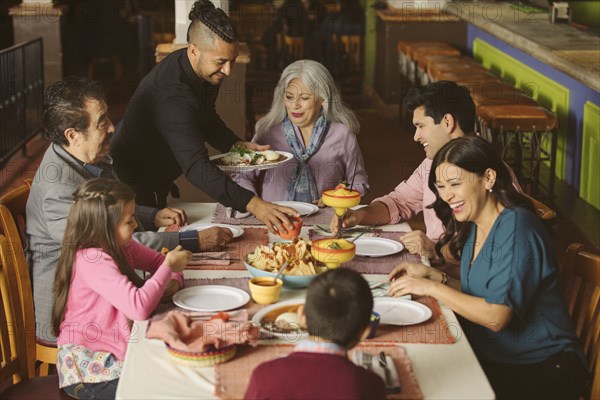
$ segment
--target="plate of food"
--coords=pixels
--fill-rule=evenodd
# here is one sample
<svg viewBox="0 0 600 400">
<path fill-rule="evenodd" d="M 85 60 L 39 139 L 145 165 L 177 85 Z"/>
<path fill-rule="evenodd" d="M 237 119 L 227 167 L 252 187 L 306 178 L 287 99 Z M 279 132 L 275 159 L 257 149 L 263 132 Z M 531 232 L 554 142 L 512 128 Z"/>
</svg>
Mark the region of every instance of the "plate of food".
<svg viewBox="0 0 600 400">
<path fill-rule="evenodd" d="M 311 280 L 321 273 L 326 272 L 327 266 L 319 265 L 310 251 L 310 244 L 304 240 L 299 238 L 295 238 L 290 242 L 275 242 L 268 246 L 262 245 L 256 247 L 254 251 L 248 254 L 244 258 L 244 264 L 248 271 L 254 276 L 260 277 L 262 276 L 275 277 L 280 267 L 287 261 L 288 265 L 281 276 L 283 282 L 283 286 L 289 288 L 302 288 L 307 287 Z"/>
<path fill-rule="evenodd" d="M 380 316 L 380 324 L 397 325 L 415 325 L 427 321 L 432 315 L 431 309 L 421 303 L 412 300 L 397 298 L 382 297 L 374 299 L 374 304 L 373 311 L 377 312 Z"/>
<path fill-rule="evenodd" d="M 355 240 L 354 243 L 356 247 L 356 256 L 377 257 L 387 256 L 401 252 L 404 248 L 403 244 L 394 240 L 378 237 L 362 237 Z"/>
<path fill-rule="evenodd" d="M 270 150 L 262 151 L 254 151 L 242 146 L 234 146 L 230 152 L 210 157 L 210 160 L 222 170 L 226 172 L 239 172 L 255 170 L 262 170 L 274 168 L 292 159 L 293 155 L 287 152 Z"/>
<path fill-rule="evenodd" d="M 318 206 L 314 204 L 304 202 L 290 201 L 275 201 L 272 203 L 292 208 L 299 212 L 301 216 L 305 217 L 311 215 L 315 213 L 319 210 Z"/>
<path fill-rule="evenodd" d="M 200 231 L 214 227 L 218 227 L 225 228 L 229 229 L 232 233 L 234 238 L 242 236 L 244 232 L 244 229 L 238 226 L 230 225 L 226 224 L 210 223 L 195 223 L 185 226 L 181 227 L 179 231 L 181 232 L 195 230 Z"/>
<path fill-rule="evenodd" d="M 187 310 L 203 312 L 211 312 L 224 311 L 238 308 L 246 304 L 250 299 L 249 294 L 243 290 L 233 287 L 218 285 L 205 285 L 186 288 L 179 291 L 173 296 L 173 303 L 178 306 Z"/>
<path fill-rule="evenodd" d="M 294 342 L 308 338 L 308 332 L 301 325 L 298 311 L 299 307 L 305 303 L 305 299 L 292 299 L 268 306 L 256 313 L 252 319 L 253 324 L 260 325 L 261 330 L 273 336 Z"/>
</svg>

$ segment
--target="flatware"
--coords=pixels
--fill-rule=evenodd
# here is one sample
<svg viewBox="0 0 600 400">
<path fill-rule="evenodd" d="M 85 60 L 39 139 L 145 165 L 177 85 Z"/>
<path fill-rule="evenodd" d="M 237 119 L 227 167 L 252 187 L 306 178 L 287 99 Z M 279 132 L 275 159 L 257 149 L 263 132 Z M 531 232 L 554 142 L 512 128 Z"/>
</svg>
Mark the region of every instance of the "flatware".
<svg viewBox="0 0 600 400">
<path fill-rule="evenodd" d="M 288 265 L 288 261 L 286 261 L 279 270 L 277 274 L 274 279 L 273 284 L 274 285 L 278 284 L 277 283 L 277 280 L 282 274 L 285 269 Z"/>
<path fill-rule="evenodd" d="M 351 239 L 349 241 L 353 243 L 359 238 L 365 234 L 365 233 L 373 231 L 374 227 L 376 226 L 378 222 L 373 223 L 375 224 L 370 225 L 366 228 L 358 235 Z"/>
<path fill-rule="evenodd" d="M 371 284 L 369 286 L 370 289 L 374 289 L 382 286 L 389 283 L 388 281 L 381 281 L 383 282 L 379 282 Z"/>
<path fill-rule="evenodd" d="M 401 386 L 399 380 L 398 374 L 392 359 L 388 356 L 382 351 L 380 351 L 378 359 L 379 365 L 384 371 L 386 391 L 388 393 L 397 393 L 401 391 Z"/>
</svg>

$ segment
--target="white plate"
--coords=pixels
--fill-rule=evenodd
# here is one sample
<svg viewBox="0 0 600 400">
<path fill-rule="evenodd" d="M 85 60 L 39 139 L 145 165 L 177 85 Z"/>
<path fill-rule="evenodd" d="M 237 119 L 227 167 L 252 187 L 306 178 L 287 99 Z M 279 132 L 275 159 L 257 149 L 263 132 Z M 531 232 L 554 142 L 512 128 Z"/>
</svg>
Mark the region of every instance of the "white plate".
<svg viewBox="0 0 600 400">
<path fill-rule="evenodd" d="M 241 236 L 244 232 L 243 228 L 237 226 L 225 224 L 203 223 L 194 223 L 181 228 L 180 231 L 187 231 L 194 230 L 201 231 L 213 227 L 220 227 L 229 229 L 232 233 L 234 238 Z"/>
<path fill-rule="evenodd" d="M 315 213 L 320 209 L 317 205 L 309 203 L 292 201 L 275 201 L 274 204 L 276 204 L 293 208 L 299 212 L 301 216 L 308 216 Z"/>
<path fill-rule="evenodd" d="M 284 333 L 272 332 L 262 327 L 261 322 L 264 316 L 271 312 L 280 308 L 287 307 L 293 305 L 300 305 L 305 303 L 305 299 L 293 299 L 291 300 L 283 301 L 266 307 L 257 312 L 252 319 L 252 322 L 257 325 L 261 325 L 261 330 L 273 336 L 280 338 L 285 339 L 293 343 L 297 342 L 297 341 L 306 339 L 309 336 L 307 331 Z"/>
<path fill-rule="evenodd" d="M 230 166 L 226 166 L 218 165 L 216 166 L 225 172 L 239 172 L 259 170 L 265 170 L 274 168 L 292 159 L 293 157 L 292 153 L 281 151 L 276 151 L 281 155 L 285 156 L 285 159 L 277 162 L 265 164 L 257 165 L 248 165 Z M 222 158 L 230 153 L 225 153 L 210 157 L 210 161 Z"/>
<path fill-rule="evenodd" d="M 397 253 L 403 250 L 404 248 L 403 244 L 390 239 L 377 237 L 362 237 L 355 240 L 354 244 L 356 245 L 356 256 L 381 257 Z"/>
<path fill-rule="evenodd" d="M 431 309 L 424 305 L 418 302 L 410 300 L 397 298 L 382 297 L 374 299 L 374 306 L 373 310 L 380 315 L 380 324 L 397 325 L 414 325 L 428 320 L 432 315 Z"/>
<path fill-rule="evenodd" d="M 249 294 L 243 290 L 233 287 L 218 285 L 205 285 L 203 286 L 197 286 L 184 289 L 176 293 L 173 297 L 173 303 L 180 307 L 188 310 L 204 312 L 214 312 L 235 309 L 244 305 L 250 300 Z"/>
</svg>

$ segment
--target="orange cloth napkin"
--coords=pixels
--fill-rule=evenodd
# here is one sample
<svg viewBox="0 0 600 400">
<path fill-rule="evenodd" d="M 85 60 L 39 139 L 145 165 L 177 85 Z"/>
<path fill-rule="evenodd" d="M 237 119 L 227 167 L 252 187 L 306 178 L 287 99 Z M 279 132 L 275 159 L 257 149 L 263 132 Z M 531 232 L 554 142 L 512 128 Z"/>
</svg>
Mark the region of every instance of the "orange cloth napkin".
<svg viewBox="0 0 600 400">
<path fill-rule="evenodd" d="M 224 312 L 216 313 L 183 313 L 179 311 L 171 311 L 161 320 L 149 322 L 149 326 L 145 337 L 152 339 L 160 339 L 176 350 L 191 352 L 202 352 L 211 348 L 220 349 L 231 345 L 248 343 L 255 346 L 257 342 L 260 328 L 249 322 L 247 310 L 240 310 L 230 313 Z"/>
</svg>

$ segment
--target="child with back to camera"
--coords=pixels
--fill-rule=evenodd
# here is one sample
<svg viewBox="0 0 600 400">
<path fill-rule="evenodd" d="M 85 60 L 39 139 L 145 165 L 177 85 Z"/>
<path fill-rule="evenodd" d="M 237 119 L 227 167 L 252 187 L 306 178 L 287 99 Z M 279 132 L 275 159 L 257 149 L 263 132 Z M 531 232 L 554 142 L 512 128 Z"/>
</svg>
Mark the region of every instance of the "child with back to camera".
<svg viewBox="0 0 600 400">
<path fill-rule="evenodd" d="M 137 225 L 134 215 L 135 209 L 135 194 L 128 186 L 115 180 L 92 179 L 83 183 L 73 194 L 74 202 L 69 212 L 59 265 L 57 269 L 54 290 L 53 328 L 58 338 L 57 370 L 59 377 L 59 385 L 69 395 L 79 399 L 102 398 L 114 398 L 131 330 L 131 320 L 145 320 L 158 304 L 169 280 L 174 279 L 183 284 L 182 272 L 192 254 L 179 246 L 165 256 L 133 240 L 132 235 Z M 150 272 L 152 276 L 146 282 L 135 273 L 134 268 Z"/>
<path fill-rule="evenodd" d="M 368 284 L 360 274 L 348 269 L 338 269 L 328 271 L 314 279 L 308 287 L 305 306 L 300 312 L 306 323 L 310 338 L 297 344 L 294 350 L 290 355 L 261 364 L 253 372 L 244 399 L 284 398 L 289 399 L 382 399 L 386 398 L 384 382 L 378 375 L 354 364 L 347 358 L 347 351 L 368 335 L 370 318 L 373 306 L 373 299 Z"/>
</svg>

